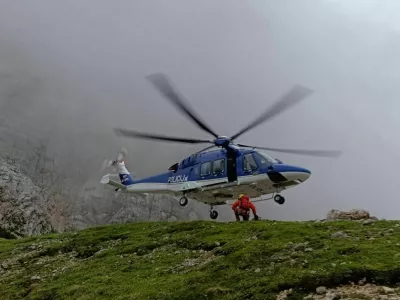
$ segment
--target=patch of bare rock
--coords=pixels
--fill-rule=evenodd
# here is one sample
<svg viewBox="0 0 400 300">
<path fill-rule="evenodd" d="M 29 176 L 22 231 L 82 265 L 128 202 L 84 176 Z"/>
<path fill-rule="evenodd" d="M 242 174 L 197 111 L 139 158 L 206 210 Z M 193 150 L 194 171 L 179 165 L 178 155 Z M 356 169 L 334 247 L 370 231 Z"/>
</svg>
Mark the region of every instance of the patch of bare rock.
<svg viewBox="0 0 400 300">
<path fill-rule="evenodd" d="M 377 220 L 377 218 L 370 215 L 368 211 L 360 209 L 355 209 L 348 211 L 341 211 L 336 209 L 332 209 L 332 210 L 328 212 L 327 219 L 328 220 L 365 220 L 372 219 Z"/>
<path fill-rule="evenodd" d="M 363 225 L 369 225 L 374 223 L 379 219 L 376 217 L 371 215 L 368 211 L 361 209 L 353 209 L 349 211 L 342 211 L 337 209 L 333 209 L 328 212 L 328 213 L 326 218 L 321 220 L 316 220 L 316 222 L 327 222 L 331 221 L 348 220 L 360 222 Z"/>
<path fill-rule="evenodd" d="M 317 288 L 315 292 L 308 295 L 302 299 L 317 300 L 339 300 L 337 299 L 346 300 L 362 299 L 381 300 L 395 300 L 400 299 L 400 288 L 394 288 L 366 283 L 362 281 L 357 285 L 353 284 L 336 287 L 337 288 L 328 289 L 322 286 Z M 292 290 L 285 290 L 278 295 L 276 299 L 279 300 L 283 300 L 288 298 L 292 292 Z"/>
</svg>

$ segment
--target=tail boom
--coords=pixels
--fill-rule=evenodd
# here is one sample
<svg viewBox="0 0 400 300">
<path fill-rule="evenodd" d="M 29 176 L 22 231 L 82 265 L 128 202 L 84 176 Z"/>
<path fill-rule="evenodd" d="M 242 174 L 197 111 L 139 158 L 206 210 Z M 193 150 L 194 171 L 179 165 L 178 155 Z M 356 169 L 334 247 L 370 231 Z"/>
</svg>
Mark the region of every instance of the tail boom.
<svg viewBox="0 0 400 300">
<path fill-rule="evenodd" d="M 110 178 L 113 175 L 108 174 L 103 176 L 100 182 L 103 184 L 107 184 L 116 188 L 123 189 L 121 190 L 125 190 L 127 189 L 127 185 L 125 185 L 117 181 Z"/>
</svg>

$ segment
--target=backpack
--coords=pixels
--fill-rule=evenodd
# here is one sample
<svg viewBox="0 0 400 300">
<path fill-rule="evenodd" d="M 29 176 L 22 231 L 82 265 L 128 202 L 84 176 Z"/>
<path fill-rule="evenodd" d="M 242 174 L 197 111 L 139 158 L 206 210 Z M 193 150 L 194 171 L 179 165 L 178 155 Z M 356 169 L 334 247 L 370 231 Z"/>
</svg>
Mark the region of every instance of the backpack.
<svg viewBox="0 0 400 300">
<path fill-rule="evenodd" d="M 250 199 L 247 197 L 243 197 L 240 201 L 240 208 L 246 210 L 250 209 Z"/>
</svg>

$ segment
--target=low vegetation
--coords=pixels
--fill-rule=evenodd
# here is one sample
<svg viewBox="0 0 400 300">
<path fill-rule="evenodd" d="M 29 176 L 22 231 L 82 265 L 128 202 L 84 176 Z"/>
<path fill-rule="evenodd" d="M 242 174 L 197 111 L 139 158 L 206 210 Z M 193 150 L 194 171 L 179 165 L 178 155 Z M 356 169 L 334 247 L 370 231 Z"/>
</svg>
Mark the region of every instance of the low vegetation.
<svg viewBox="0 0 400 300">
<path fill-rule="evenodd" d="M 270 299 L 302 299 L 307 296 L 317 299 L 328 299 L 320 296 L 332 288 L 353 283 L 383 285 L 396 295 L 396 284 L 400 279 L 400 221 L 360 221 L 294 222 L 263 221 L 240 223 L 219 223 L 210 221 L 137 223 L 96 227 L 73 233 L 55 234 L 12 240 L 0 239 L 0 299 L 82 299 Z M 359 297 L 353 288 L 351 299 Z M 370 299 L 365 294 L 359 299 Z M 336 294 L 329 299 L 338 299 Z"/>
</svg>

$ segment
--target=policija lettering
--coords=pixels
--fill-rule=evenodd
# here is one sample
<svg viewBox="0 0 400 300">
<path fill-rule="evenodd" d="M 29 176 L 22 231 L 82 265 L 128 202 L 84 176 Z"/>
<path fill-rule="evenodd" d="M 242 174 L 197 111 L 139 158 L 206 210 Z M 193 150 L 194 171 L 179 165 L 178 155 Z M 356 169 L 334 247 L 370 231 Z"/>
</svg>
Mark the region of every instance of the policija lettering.
<svg viewBox="0 0 400 300">
<path fill-rule="evenodd" d="M 179 175 L 175 176 L 172 176 L 168 178 L 168 183 L 172 183 L 187 182 L 188 180 L 188 175 Z"/>
</svg>

